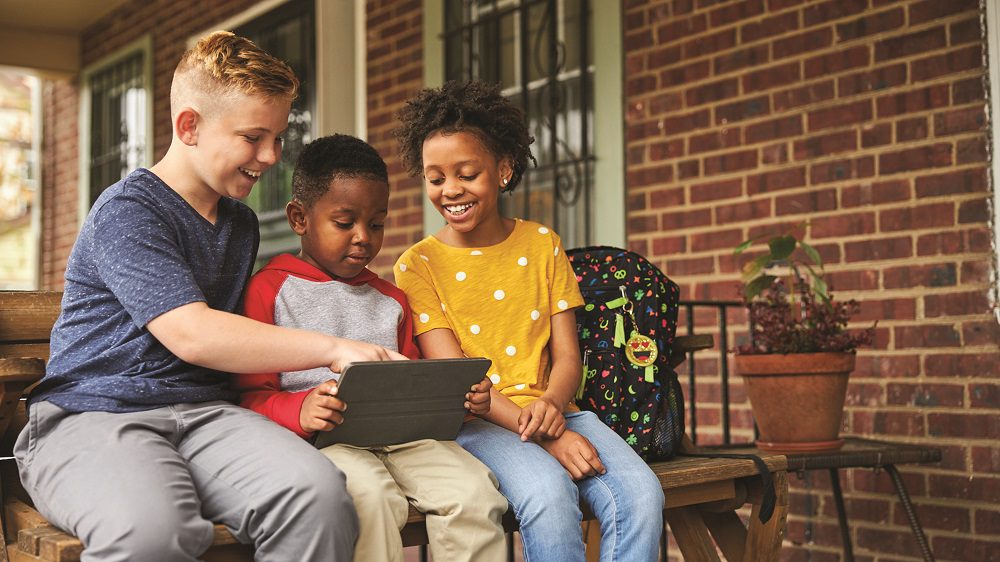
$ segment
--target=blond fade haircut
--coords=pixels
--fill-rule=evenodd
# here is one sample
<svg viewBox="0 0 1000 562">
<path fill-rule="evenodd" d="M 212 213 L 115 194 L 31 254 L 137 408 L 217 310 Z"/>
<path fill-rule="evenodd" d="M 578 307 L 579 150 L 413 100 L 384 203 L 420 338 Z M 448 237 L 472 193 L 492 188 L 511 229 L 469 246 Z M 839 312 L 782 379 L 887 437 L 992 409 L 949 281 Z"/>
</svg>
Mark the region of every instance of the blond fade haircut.
<svg viewBox="0 0 1000 562">
<path fill-rule="evenodd" d="M 289 66 L 257 46 L 250 40 L 227 31 L 215 31 L 200 39 L 194 47 L 184 53 L 174 72 L 170 98 L 172 119 L 184 106 L 192 106 L 201 113 L 212 113 L 237 94 L 291 102 L 298 96 L 299 81 Z"/>
</svg>

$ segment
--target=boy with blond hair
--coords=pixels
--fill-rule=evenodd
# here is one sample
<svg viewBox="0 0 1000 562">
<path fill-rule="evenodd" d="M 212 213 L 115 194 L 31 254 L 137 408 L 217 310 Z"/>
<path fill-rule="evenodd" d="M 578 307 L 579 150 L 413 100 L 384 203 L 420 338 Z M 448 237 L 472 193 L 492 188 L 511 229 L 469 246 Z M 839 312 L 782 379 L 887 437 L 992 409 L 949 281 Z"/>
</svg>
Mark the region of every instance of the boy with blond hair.
<svg viewBox="0 0 1000 562">
<path fill-rule="evenodd" d="M 237 397 L 227 384 L 228 374 L 328 367 L 336 372 L 350 361 L 398 359 L 403 356 L 375 345 L 260 323 L 236 314 L 260 242 L 256 217 L 239 199 L 247 196 L 262 173 L 281 158 L 281 137 L 299 83 L 290 69 L 246 39 L 222 31 L 202 38 L 179 62 L 171 87 L 172 142 L 164 158 L 149 169 L 138 169 L 103 192 L 86 218 L 67 265 L 62 311 L 51 336 L 51 356 L 45 376 L 29 397 L 29 422 L 14 447 L 22 482 L 41 513 L 58 526 L 78 536 L 84 544 L 83 561 L 195 561 L 213 543 L 213 521 L 226 525 L 240 541 L 253 545 L 259 561 L 350 560 L 358 531 L 357 518 L 341 471 L 309 445 L 273 423 L 232 403 Z"/>
</svg>

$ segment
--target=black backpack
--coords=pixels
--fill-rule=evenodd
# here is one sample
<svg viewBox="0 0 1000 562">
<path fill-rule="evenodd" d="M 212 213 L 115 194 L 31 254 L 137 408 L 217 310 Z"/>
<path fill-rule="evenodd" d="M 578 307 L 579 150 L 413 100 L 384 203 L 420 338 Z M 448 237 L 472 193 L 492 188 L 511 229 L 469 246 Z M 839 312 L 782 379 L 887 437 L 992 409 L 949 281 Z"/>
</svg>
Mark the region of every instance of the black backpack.
<svg viewBox="0 0 1000 562">
<path fill-rule="evenodd" d="M 684 433 L 684 406 L 682 392 L 676 374 L 669 364 L 670 346 L 675 336 L 679 296 L 679 287 L 640 255 L 620 248 L 597 246 L 566 251 L 577 278 L 585 304 L 576 311 L 578 333 L 583 359 L 584 376 L 575 402 L 582 409 L 592 411 L 619 435 L 646 461 L 668 460 L 677 453 Z"/>
</svg>

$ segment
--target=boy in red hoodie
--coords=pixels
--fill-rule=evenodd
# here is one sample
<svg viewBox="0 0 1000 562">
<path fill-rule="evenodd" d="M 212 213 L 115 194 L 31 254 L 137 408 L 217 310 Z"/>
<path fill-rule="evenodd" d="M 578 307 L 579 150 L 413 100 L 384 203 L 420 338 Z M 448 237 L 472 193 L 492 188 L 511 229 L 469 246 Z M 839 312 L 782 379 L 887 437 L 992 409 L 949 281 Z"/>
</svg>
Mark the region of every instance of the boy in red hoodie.
<svg viewBox="0 0 1000 562">
<path fill-rule="evenodd" d="M 347 135 L 333 135 L 310 142 L 298 159 L 293 176 L 293 198 L 286 207 L 289 225 L 302 238 L 299 255 L 279 254 L 249 281 L 243 311 L 250 318 L 281 326 L 294 327 L 376 344 L 416 359 L 420 355 L 413 341 L 412 315 L 403 292 L 365 267 L 379 253 L 383 240 L 389 193 L 387 166 L 375 150 L 365 142 Z M 354 501 L 360 522 L 360 532 L 354 555 L 356 561 L 402 561 L 402 545 L 399 533 L 407 520 L 408 498 L 425 516 L 432 556 L 439 561 L 504 560 L 506 553 L 501 517 L 508 507 L 490 470 L 452 441 L 423 440 L 393 446 L 362 448 L 339 444 L 321 450 L 347 475 L 347 488 Z M 335 431 L 346 405 L 336 397 L 336 381 L 327 367 L 302 371 L 234 376 L 234 384 L 242 394 L 242 405 L 268 417 L 306 439 L 317 431 Z M 470 394 L 468 406 L 473 413 L 489 411 L 489 382 L 487 378 Z"/>
</svg>

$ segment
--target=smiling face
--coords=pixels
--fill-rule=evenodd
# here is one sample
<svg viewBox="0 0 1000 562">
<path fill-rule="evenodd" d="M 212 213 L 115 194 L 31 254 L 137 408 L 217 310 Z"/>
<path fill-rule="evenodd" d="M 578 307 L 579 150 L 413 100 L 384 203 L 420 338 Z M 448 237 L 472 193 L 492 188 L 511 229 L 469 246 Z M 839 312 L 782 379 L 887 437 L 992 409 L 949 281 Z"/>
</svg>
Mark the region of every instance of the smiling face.
<svg viewBox="0 0 1000 562">
<path fill-rule="evenodd" d="M 219 111 L 209 111 L 204 114 L 193 113 L 197 123 L 195 138 L 190 145 L 194 147 L 193 165 L 198 178 L 205 190 L 213 192 L 219 196 L 241 199 L 247 197 L 262 173 L 280 160 L 282 144 L 281 136 L 286 129 L 290 105 L 290 101 L 235 93 L 231 93 Z"/>
<path fill-rule="evenodd" d="M 390 187 L 385 181 L 359 177 L 349 178 L 336 178 L 331 181 L 328 191 L 309 208 L 294 200 L 287 205 L 286 212 L 291 227 L 301 238 L 300 258 L 335 278 L 352 278 L 360 274 L 382 248 Z"/>
<path fill-rule="evenodd" d="M 476 135 L 469 132 L 460 131 L 453 133 L 438 132 L 429 136 L 423 143 L 422 156 L 425 187 L 429 199 L 447 221 L 450 232 L 440 235 L 449 244 L 471 247 L 489 246 L 501 242 L 510 232 L 499 211 L 498 200 L 502 184 L 511 177 L 511 167 L 507 159 L 500 160 L 486 148 Z"/>
</svg>

